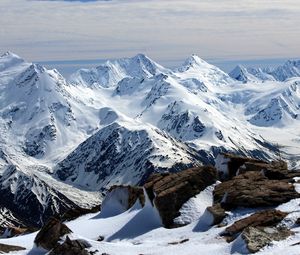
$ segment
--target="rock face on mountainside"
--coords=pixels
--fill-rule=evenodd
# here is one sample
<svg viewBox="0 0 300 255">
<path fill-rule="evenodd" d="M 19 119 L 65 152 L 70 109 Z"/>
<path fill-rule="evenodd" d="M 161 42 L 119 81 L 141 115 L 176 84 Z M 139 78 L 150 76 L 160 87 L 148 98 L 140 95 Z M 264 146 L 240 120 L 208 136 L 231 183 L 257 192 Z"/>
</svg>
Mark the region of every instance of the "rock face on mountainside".
<svg viewBox="0 0 300 255">
<path fill-rule="evenodd" d="M 141 128 L 137 127 L 133 129 L 121 125 L 117 123 L 112 123 L 99 131 L 93 135 L 80 145 L 71 154 L 58 164 L 54 174 L 62 181 L 68 181 L 95 190 L 100 190 L 104 191 L 114 185 L 126 184 L 141 185 L 145 182 L 151 173 L 156 172 L 161 172 L 167 170 L 176 172 L 186 168 L 192 165 L 197 165 L 201 164 L 198 159 L 196 151 L 179 142 L 160 130 L 156 129 Z M 164 151 L 163 148 L 169 148 Z"/>
<path fill-rule="evenodd" d="M 30 227 L 41 227 L 46 220 L 51 216 L 58 214 L 62 215 L 66 212 L 71 210 L 80 209 L 80 207 L 60 192 L 52 187 L 47 183 L 39 178 L 38 176 L 25 174 L 16 167 L 9 167 L 0 177 L 0 188 L 1 206 L 14 213 L 15 217 L 22 223 L 14 222 L 12 226 Z"/>
<path fill-rule="evenodd" d="M 183 204 L 189 200 L 192 197 L 198 194 L 208 186 L 214 184 L 217 179 L 217 173 L 214 167 L 204 166 L 206 167 L 201 167 L 185 170 L 179 173 L 172 174 L 168 173 L 164 174 L 155 174 L 150 177 L 147 182 L 144 186 L 150 199 L 158 210 L 161 217 L 163 223 L 165 227 L 169 228 L 176 227 L 176 224 L 172 221 L 180 215 L 179 211 Z"/>
</svg>

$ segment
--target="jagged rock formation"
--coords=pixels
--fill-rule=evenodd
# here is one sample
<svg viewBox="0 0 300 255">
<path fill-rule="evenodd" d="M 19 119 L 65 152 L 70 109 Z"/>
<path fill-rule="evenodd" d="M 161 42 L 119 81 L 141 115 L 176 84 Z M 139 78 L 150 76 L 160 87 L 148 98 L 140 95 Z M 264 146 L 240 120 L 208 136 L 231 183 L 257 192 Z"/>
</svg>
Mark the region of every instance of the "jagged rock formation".
<svg viewBox="0 0 300 255">
<path fill-rule="evenodd" d="M 205 189 L 206 187 L 215 183 L 217 179 L 217 174 L 216 170 L 212 167 L 201 167 L 199 168 L 194 168 L 183 171 L 179 173 L 173 174 L 156 174 L 150 177 L 146 184 L 145 183 L 145 188 L 150 199 L 159 212 L 163 223 L 165 227 L 169 228 L 178 226 L 176 225 L 173 220 L 180 215 L 179 211 L 183 204 L 188 201 L 188 199 L 196 195 L 201 191 Z"/>
</svg>

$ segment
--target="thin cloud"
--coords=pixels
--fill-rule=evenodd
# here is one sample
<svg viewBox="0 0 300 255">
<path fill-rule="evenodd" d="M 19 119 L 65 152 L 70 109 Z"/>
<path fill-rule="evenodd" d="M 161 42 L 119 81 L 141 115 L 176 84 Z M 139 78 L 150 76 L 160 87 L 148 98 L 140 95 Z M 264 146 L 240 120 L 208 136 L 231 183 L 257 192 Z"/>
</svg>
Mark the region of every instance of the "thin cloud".
<svg viewBox="0 0 300 255">
<path fill-rule="evenodd" d="M 1 51 L 12 50 L 29 59 L 38 60 L 113 58 L 135 55 L 138 49 L 161 62 L 167 60 L 182 59 L 194 52 L 204 58 L 239 59 L 249 59 L 259 56 L 263 58 L 288 58 L 300 55 L 299 49 L 300 39 L 297 32 L 300 22 L 300 6 L 297 0 L 274 1 L 270 0 L 245 0 L 241 1 L 231 0 L 139 0 L 115 0 L 111 1 L 99 0 L 90 1 L 82 0 L 13 0 L 0 0 L 0 7 L 0 47 Z"/>
</svg>

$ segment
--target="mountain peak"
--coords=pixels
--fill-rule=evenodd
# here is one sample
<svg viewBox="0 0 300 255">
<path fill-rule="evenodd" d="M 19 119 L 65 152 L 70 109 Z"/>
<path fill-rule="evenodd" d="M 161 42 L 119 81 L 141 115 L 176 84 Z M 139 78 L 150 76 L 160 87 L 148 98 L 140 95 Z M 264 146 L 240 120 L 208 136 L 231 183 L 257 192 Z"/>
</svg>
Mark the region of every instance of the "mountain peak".
<svg viewBox="0 0 300 255">
<path fill-rule="evenodd" d="M 193 54 L 190 56 L 185 60 L 183 65 L 179 68 L 178 69 L 179 72 L 184 72 L 189 70 L 192 69 L 206 68 L 211 67 L 211 65 L 202 59 L 198 56 L 194 54 Z"/>
<path fill-rule="evenodd" d="M 184 65 L 185 66 L 197 66 L 205 65 L 209 64 L 198 56 L 198 55 L 193 54 L 185 60 Z"/>
<path fill-rule="evenodd" d="M 246 82 L 249 80 L 248 76 L 248 72 L 246 68 L 245 67 L 241 65 L 237 65 L 229 74 L 230 77 L 239 81 Z"/>
<path fill-rule="evenodd" d="M 7 51 L 7 52 L 0 56 L 0 71 L 2 71 L 6 69 L 21 63 L 25 62 L 24 60 L 17 55 L 9 51 Z"/>
<path fill-rule="evenodd" d="M 0 58 L 11 58 L 23 60 L 24 59 L 20 59 L 22 58 L 20 57 L 16 54 L 10 51 L 5 52 L 4 54 L 2 54 Z"/>
</svg>

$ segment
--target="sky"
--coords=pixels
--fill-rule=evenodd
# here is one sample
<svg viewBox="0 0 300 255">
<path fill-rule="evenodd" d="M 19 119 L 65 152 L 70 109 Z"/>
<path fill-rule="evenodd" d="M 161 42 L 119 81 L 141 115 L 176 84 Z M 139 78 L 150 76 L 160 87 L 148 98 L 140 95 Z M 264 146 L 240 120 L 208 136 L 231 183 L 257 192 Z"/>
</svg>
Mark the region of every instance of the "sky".
<svg viewBox="0 0 300 255">
<path fill-rule="evenodd" d="M 258 60 L 274 62 L 292 58 L 300 58 L 300 0 L 294 0 L 123 0 L 112 0 L 108 1 L 86 0 L 0 0 L 0 52 L 10 50 L 30 61 L 54 63 L 63 63 L 71 60 L 78 65 L 99 60 L 132 56 L 138 53 L 144 53 L 156 61 L 167 66 L 176 66 L 191 54 L 197 54 L 202 58 L 213 63 L 253 62 Z"/>
</svg>

